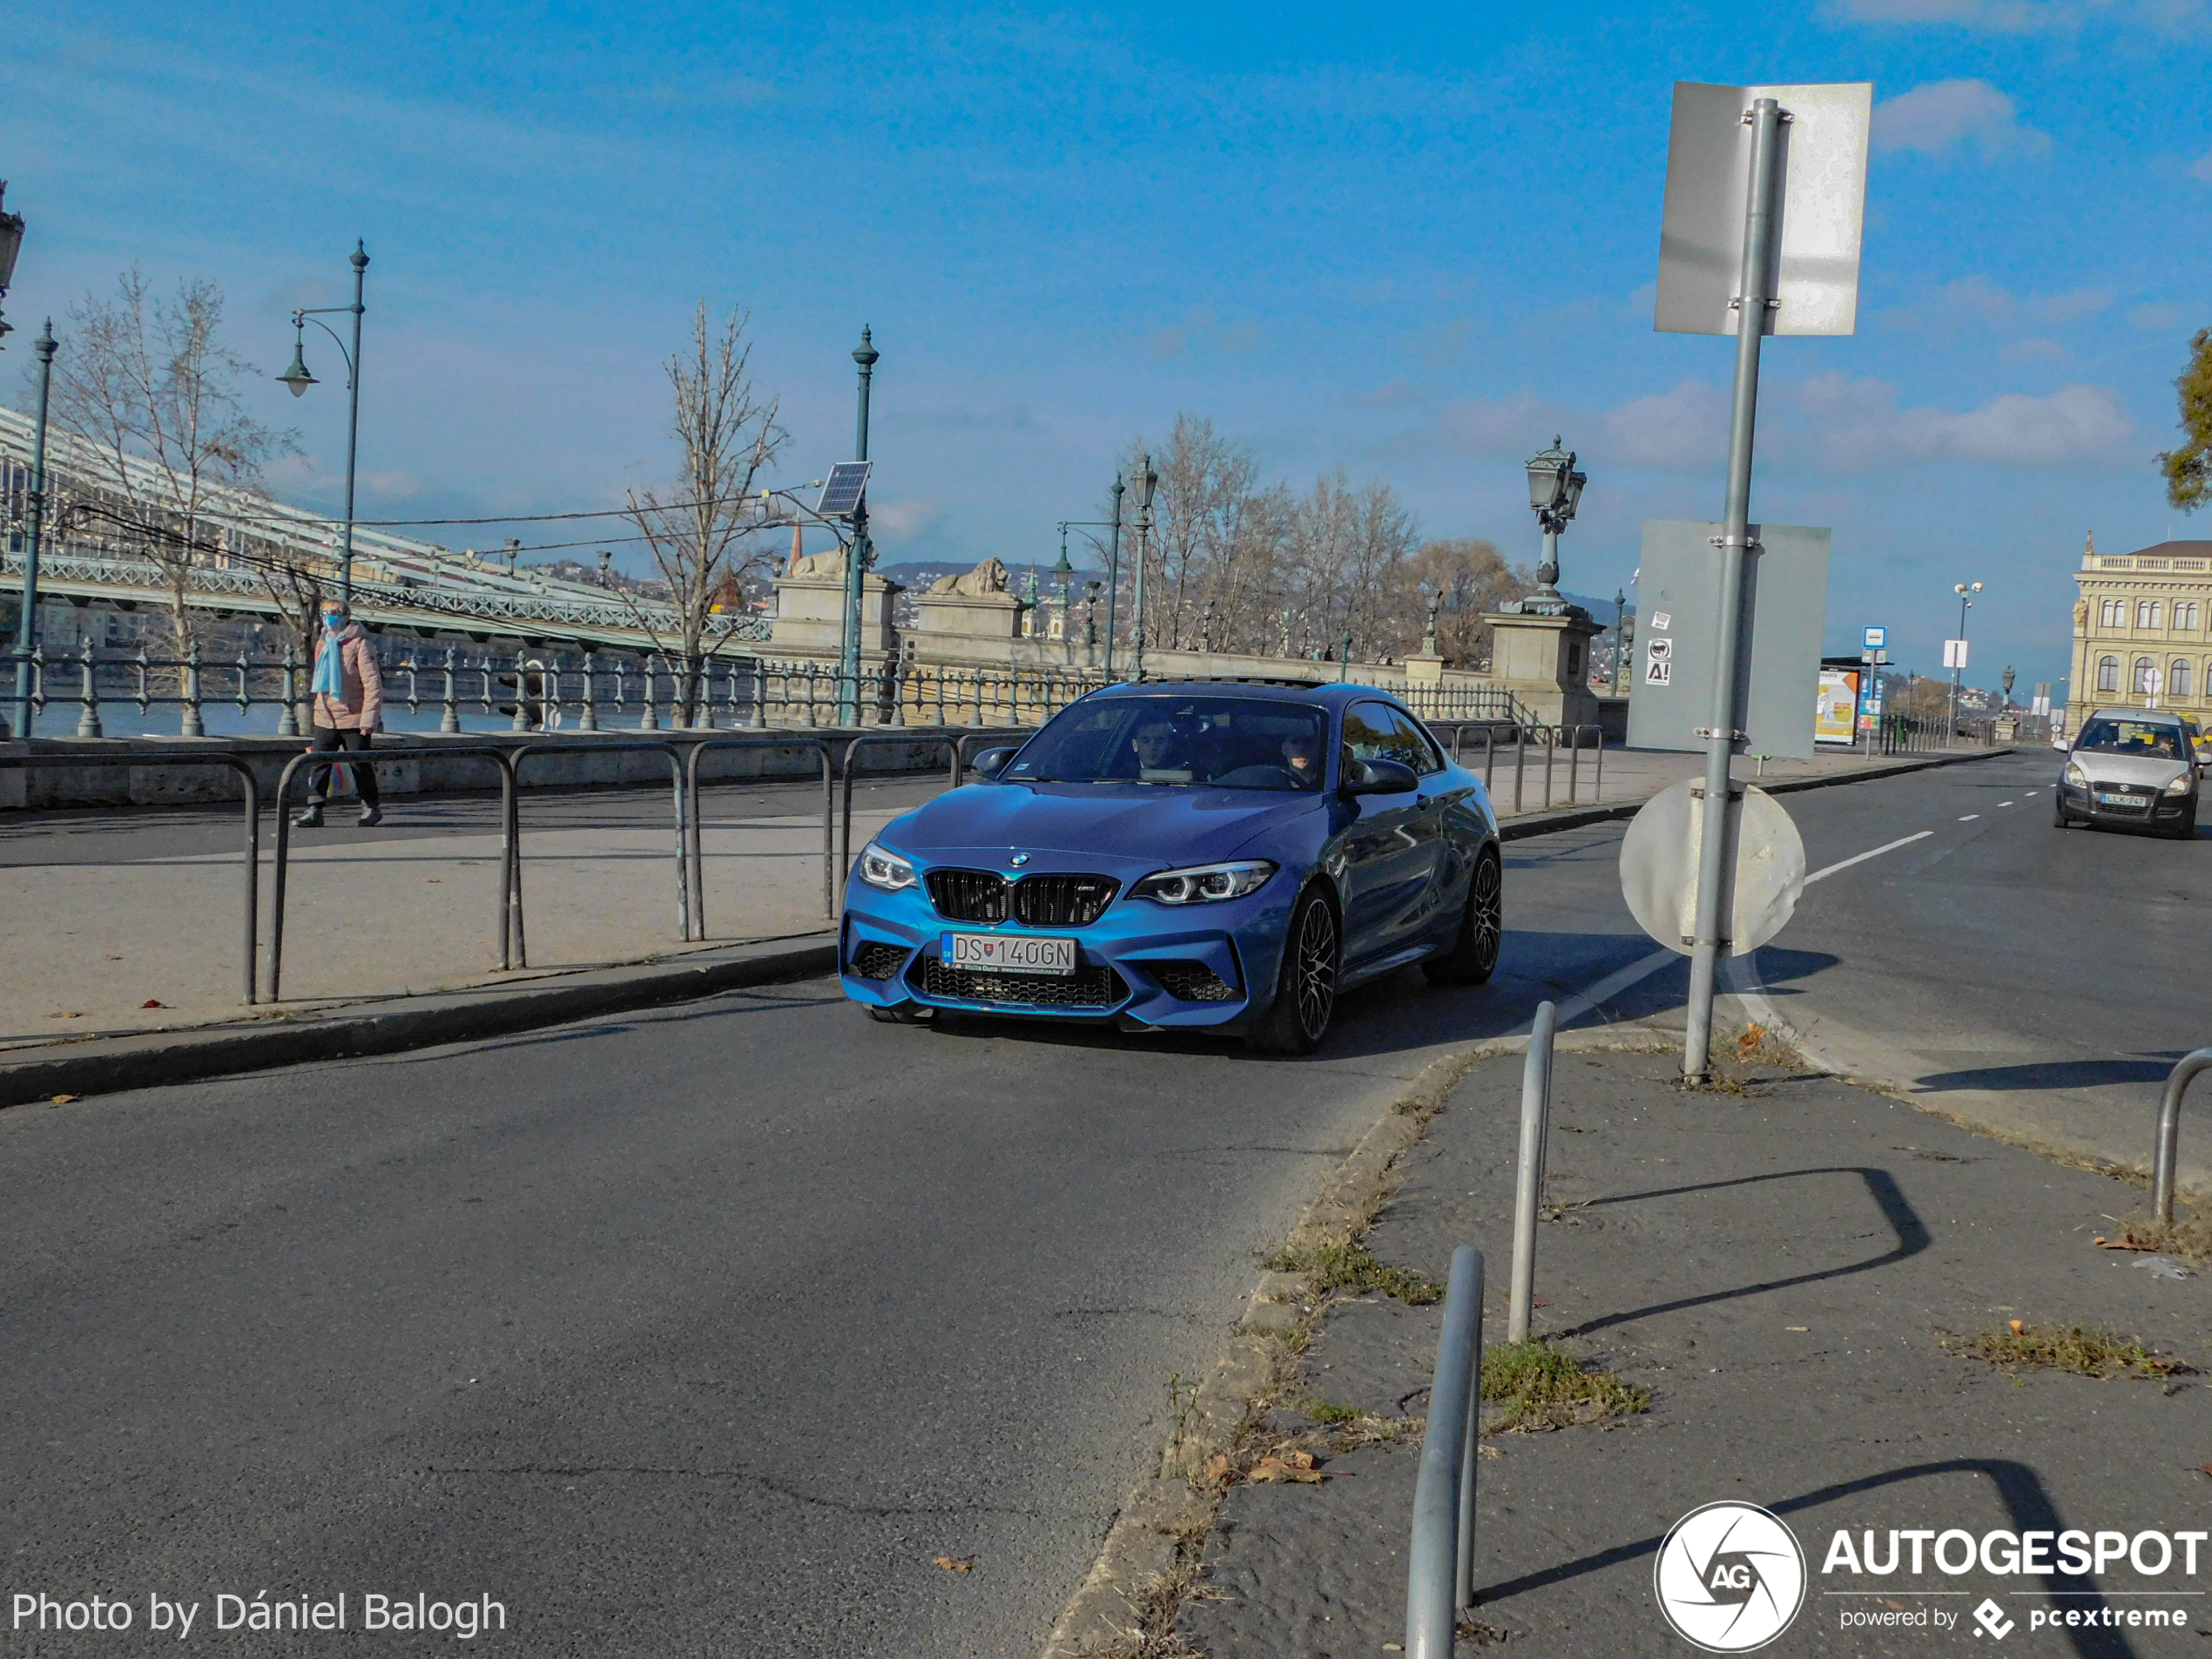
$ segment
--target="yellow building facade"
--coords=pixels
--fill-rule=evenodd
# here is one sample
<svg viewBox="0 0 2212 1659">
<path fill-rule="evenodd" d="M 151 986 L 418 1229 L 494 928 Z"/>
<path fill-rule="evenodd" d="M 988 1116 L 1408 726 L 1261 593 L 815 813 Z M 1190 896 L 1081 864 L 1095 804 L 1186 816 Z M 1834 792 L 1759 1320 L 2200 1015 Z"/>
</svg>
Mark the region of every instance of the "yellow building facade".
<svg viewBox="0 0 2212 1659">
<path fill-rule="evenodd" d="M 2068 728 L 2076 730 L 2087 711 L 2099 706 L 2158 707 L 2189 715 L 2203 728 L 2212 708 L 2212 541 L 2168 541 L 2123 555 L 2098 554 L 2090 537 L 2076 579 L 2080 591 L 2074 610 L 2072 667 L 2068 687 Z"/>
</svg>

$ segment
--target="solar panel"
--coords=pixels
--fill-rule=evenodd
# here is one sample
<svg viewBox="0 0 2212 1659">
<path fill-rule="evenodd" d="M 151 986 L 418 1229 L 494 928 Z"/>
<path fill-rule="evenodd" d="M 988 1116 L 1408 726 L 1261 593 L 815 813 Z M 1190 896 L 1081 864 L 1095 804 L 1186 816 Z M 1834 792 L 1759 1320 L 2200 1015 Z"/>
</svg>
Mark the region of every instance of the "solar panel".
<svg viewBox="0 0 2212 1659">
<path fill-rule="evenodd" d="M 854 513 L 861 502 L 873 465 L 872 462 L 840 462 L 833 466 L 818 502 L 817 512 L 823 516 L 848 516 Z"/>
</svg>

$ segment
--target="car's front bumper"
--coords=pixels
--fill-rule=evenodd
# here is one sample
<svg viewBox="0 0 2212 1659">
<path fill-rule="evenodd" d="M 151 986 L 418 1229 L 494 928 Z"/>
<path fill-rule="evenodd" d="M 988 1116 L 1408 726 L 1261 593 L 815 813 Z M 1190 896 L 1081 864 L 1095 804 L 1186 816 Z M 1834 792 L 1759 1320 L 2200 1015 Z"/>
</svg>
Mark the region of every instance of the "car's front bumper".
<svg viewBox="0 0 2212 1659">
<path fill-rule="evenodd" d="M 941 917 L 921 887 L 890 894 L 852 880 L 840 938 L 840 981 L 848 998 L 873 1007 L 941 1008 L 1017 1015 L 1123 1020 L 1166 1028 L 1223 1027 L 1260 1015 L 1273 997 L 1293 888 L 1281 873 L 1257 892 L 1242 899 L 1176 908 L 1118 894 L 1096 923 L 1066 927 L 965 923 Z M 941 961 L 943 936 L 954 932 L 1065 937 L 1076 940 L 1078 972 L 1072 977 L 975 974 L 948 968 Z"/>
<path fill-rule="evenodd" d="M 2109 786 L 2075 786 L 2062 780 L 2059 786 L 2059 804 L 2067 814 L 2100 824 L 2116 826 L 2172 826 L 2195 809 L 2197 797 L 2195 791 L 2178 795 L 2160 792 L 2147 797 L 2134 793 L 2129 798 L 2146 804 L 2124 806 L 2101 800 L 2097 797 L 2119 792 Z"/>
</svg>

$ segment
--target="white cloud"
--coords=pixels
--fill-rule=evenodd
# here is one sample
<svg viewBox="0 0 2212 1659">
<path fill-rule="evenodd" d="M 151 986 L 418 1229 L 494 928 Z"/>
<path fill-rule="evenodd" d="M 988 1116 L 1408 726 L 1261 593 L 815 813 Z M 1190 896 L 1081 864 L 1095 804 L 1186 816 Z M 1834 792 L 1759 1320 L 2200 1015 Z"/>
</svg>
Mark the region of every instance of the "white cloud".
<svg viewBox="0 0 2212 1659">
<path fill-rule="evenodd" d="M 931 500 L 909 499 L 870 504 L 868 510 L 869 523 L 872 529 L 904 536 L 914 536 L 927 529 L 943 516 L 939 502 Z"/>
<path fill-rule="evenodd" d="M 1511 455 L 1518 461 L 1535 453 L 1575 421 L 1575 413 L 1543 401 L 1527 393 L 1507 399 L 1456 399 L 1446 407 L 1434 428 L 1443 448 L 1453 453 L 1485 455 Z"/>
<path fill-rule="evenodd" d="M 2154 303 L 2136 306 L 2128 312 L 2127 320 L 2133 327 L 2148 331 L 2157 331 L 2173 328 L 2182 324 L 2189 314 L 2182 306 L 2168 303 Z"/>
<path fill-rule="evenodd" d="M 2116 298 L 2111 290 L 2082 288 L 2043 294 L 2017 295 L 1979 274 L 1974 274 L 1925 292 L 1912 305 L 1884 312 L 1883 320 L 1892 327 L 1909 331 L 1952 332 L 1973 325 L 2050 327 L 2107 309 Z"/>
<path fill-rule="evenodd" d="M 2016 341 L 2006 347 L 2000 354 L 2005 361 L 2013 362 L 2065 361 L 2072 355 L 2065 347 L 2055 341 L 2042 337 L 2030 337 Z"/>
<path fill-rule="evenodd" d="M 2202 182 L 2212 185 L 2212 152 L 2209 152 L 2205 156 L 2199 158 L 2189 168 L 2190 176 Z"/>
<path fill-rule="evenodd" d="M 1790 388 L 1793 449 L 1830 465 L 1856 470 L 1912 462 L 1947 461 L 1999 466 L 2089 465 L 2109 458 L 2134 435 L 2134 425 L 2116 395 L 2107 388 L 2072 383 L 2045 396 L 2002 394 L 1975 409 L 1955 411 L 1932 408 L 1899 408 L 1894 388 L 1884 381 L 1835 374 L 1815 379 Z"/>
<path fill-rule="evenodd" d="M 2050 149 L 2048 136 L 2019 122 L 2014 101 L 1983 79 L 1953 79 L 1926 84 L 1884 101 L 1875 108 L 1873 137 L 1878 148 L 1939 154 L 1971 138 L 1986 158 L 2010 152 L 2037 155 Z"/>
<path fill-rule="evenodd" d="M 1729 398 L 1720 388 L 1702 381 L 1687 379 L 1665 393 L 1640 398 L 1606 412 L 1602 420 L 1610 454 L 1628 464 L 1660 468 L 1696 468 L 1723 463 L 1726 457 Z"/>
<path fill-rule="evenodd" d="M 1407 379 L 1400 376 L 1369 389 L 1345 394 L 1345 401 L 1349 407 L 1365 408 L 1391 408 L 1413 406 L 1422 401 L 1425 395 Z"/>
</svg>

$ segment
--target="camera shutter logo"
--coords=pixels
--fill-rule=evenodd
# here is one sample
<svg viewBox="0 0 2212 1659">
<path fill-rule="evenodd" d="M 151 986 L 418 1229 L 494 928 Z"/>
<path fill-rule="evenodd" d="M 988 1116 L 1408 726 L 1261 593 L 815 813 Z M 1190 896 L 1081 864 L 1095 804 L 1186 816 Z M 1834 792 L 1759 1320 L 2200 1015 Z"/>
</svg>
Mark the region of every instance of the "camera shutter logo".
<svg viewBox="0 0 2212 1659">
<path fill-rule="evenodd" d="M 1703 1506 L 1678 1520 L 1661 1545 L 1654 1567 L 1654 1587 L 1662 1611 L 1676 1632 L 1696 1647 L 1712 1653 L 1744 1653 L 1766 1646 L 1784 1632 L 1801 1608 L 1806 1594 L 1806 1566 L 1795 1535 L 1778 1517 L 1757 1506 L 1725 1501 Z"/>
</svg>

